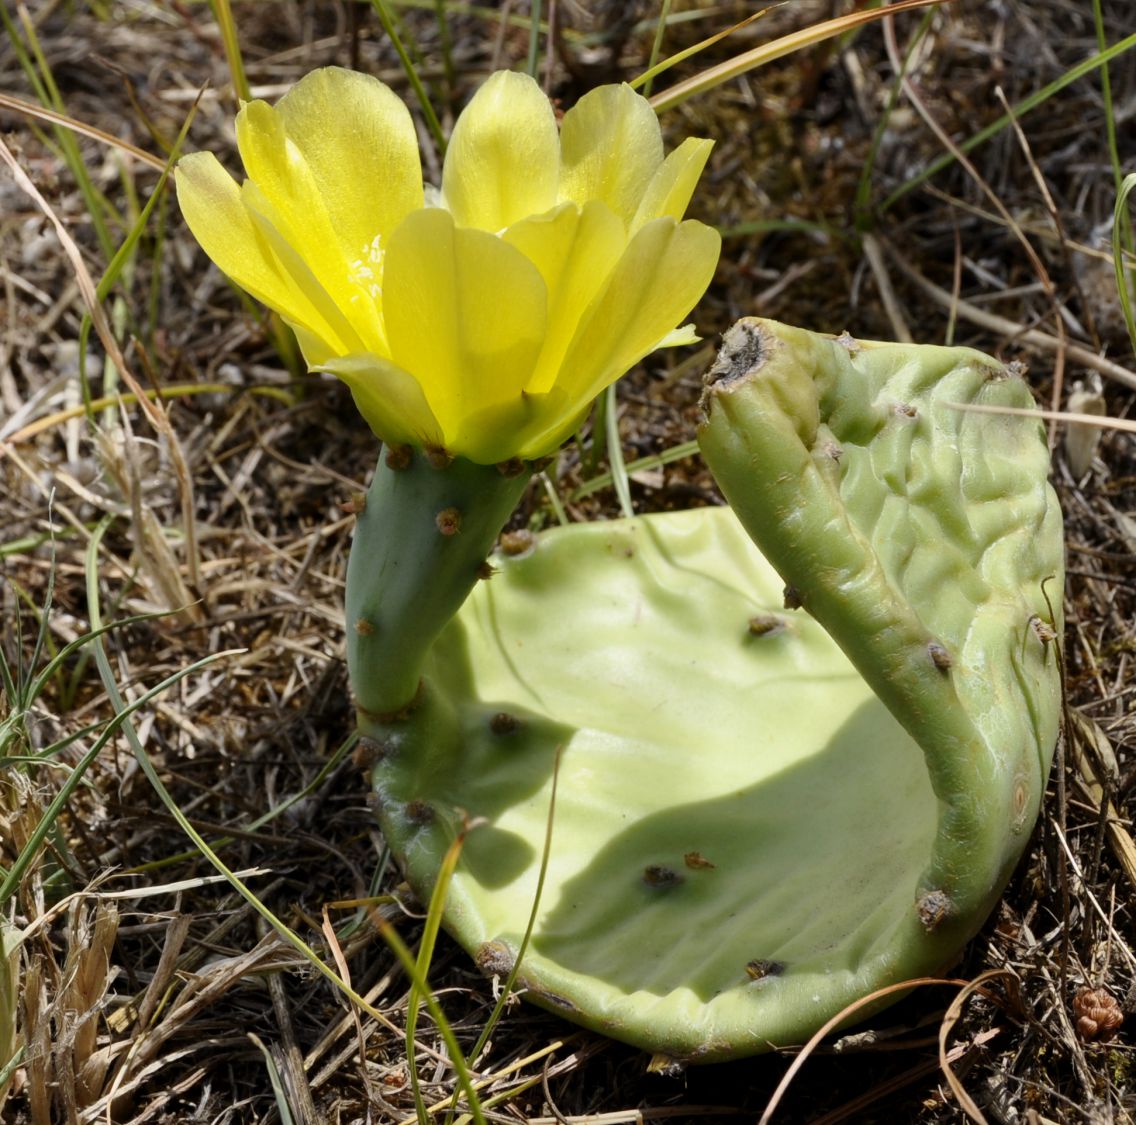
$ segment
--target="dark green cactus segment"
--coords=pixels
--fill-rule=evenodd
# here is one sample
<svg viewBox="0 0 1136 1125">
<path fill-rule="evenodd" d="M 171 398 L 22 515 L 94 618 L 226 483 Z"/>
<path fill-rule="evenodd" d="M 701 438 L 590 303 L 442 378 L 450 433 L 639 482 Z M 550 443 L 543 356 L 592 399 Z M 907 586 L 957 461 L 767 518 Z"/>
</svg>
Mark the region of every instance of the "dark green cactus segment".
<svg viewBox="0 0 1136 1125">
<path fill-rule="evenodd" d="M 459 608 L 478 579 L 499 532 L 520 499 L 531 473 L 524 466 L 506 465 L 507 471 L 400 447 L 380 460 L 358 517 L 347 573 L 346 608 L 348 665 L 358 708 L 374 716 L 394 715 L 410 706 L 418 693 L 423 661 L 439 632 Z"/>
<path fill-rule="evenodd" d="M 1053 620 L 1060 630 L 1063 537 L 1058 502 L 1047 484 L 1048 456 L 1040 421 L 1026 417 L 967 412 L 960 405 L 1033 407 L 1026 385 L 995 361 L 970 349 L 875 344 L 824 336 L 766 321 L 745 320 L 727 333 L 721 355 L 707 376 L 699 443 L 721 487 L 738 517 L 805 607 L 829 632 L 924 751 L 932 784 L 942 804 L 938 838 L 922 881 L 918 913 L 928 933 L 961 916 L 976 928 L 1018 857 L 1036 815 L 1057 736 L 1060 679 L 1054 651 L 1039 640 L 1032 622 Z"/>
</svg>

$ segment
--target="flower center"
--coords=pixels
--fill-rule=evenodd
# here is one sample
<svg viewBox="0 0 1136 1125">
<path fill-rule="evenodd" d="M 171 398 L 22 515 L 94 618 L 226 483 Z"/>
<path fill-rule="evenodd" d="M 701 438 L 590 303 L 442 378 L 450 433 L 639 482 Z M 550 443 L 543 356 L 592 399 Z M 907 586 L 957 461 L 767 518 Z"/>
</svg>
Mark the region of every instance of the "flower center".
<svg viewBox="0 0 1136 1125">
<path fill-rule="evenodd" d="M 349 270 L 352 281 L 365 288 L 373 299 L 378 300 L 381 296 L 382 290 L 381 281 L 384 252 L 381 246 L 381 234 L 376 234 L 371 241 L 363 246 L 360 257 L 354 260 L 350 265 Z"/>
</svg>

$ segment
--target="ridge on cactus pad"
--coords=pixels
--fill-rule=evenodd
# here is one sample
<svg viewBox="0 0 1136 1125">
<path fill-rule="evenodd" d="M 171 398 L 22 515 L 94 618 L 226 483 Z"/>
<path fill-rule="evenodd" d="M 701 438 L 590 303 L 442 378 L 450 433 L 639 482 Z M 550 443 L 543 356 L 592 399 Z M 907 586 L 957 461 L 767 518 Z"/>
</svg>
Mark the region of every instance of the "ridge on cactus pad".
<svg viewBox="0 0 1136 1125">
<path fill-rule="evenodd" d="M 731 506 L 565 527 L 542 534 L 525 553 L 493 556 L 494 577 L 479 585 L 425 655 L 416 701 L 396 717 L 360 710 L 360 725 L 377 757 L 373 778 L 384 834 L 420 896 L 428 896 L 450 841 L 474 817 L 447 900 L 445 924 L 489 976 L 509 972 L 532 908 L 557 755 L 560 762 L 547 880 L 518 981 L 526 997 L 575 1021 L 678 1061 L 710 1062 L 800 1042 L 836 1013 L 878 987 L 945 969 L 982 925 L 1030 837 L 1057 736 L 1060 691 L 1053 632 L 1061 629 L 1062 533 L 1038 420 L 964 412 L 960 403 L 1030 406 L 1028 388 L 993 360 L 971 350 L 860 343 L 749 320 L 733 329 L 707 383 L 700 442 Z M 368 544 L 382 512 L 368 504 L 361 540 Z M 368 574 L 353 563 L 348 605 Z M 428 478 L 442 503 L 445 477 Z"/>
</svg>

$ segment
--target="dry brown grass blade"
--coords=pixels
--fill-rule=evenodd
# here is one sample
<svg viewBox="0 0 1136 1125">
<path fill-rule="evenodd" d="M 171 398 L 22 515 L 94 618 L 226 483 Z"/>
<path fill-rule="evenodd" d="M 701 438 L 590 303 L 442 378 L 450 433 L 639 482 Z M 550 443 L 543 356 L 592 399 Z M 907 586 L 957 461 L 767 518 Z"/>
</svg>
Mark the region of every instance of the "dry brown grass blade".
<svg viewBox="0 0 1136 1125">
<path fill-rule="evenodd" d="M 1052 278 L 1023 230 L 1015 219 L 1012 229 L 1031 257 L 1031 261 L 1041 264 L 1041 270 L 1038 274 L 1052 306 L 1055 333 L 1061 344 L 1055 355 L 1051 401 L 1052 409 L 1057 410 L 1064 396 L 1065 359 L 1067 344 L 1064 318 Z M 1061 248 L 1068 255 L 1062 223 L 1044 176 L 1037 164 L 1028 139 L 1000 86 L 996 92 L 1010 120 L 1012 128 L 1045 206 L 1055 226 Z M 1049 430 L 1050 447 L 1053 447 L 1056 432 L 1055 423 L 1051 422 Z"/>
<path fill-rule="evenodd" d="M 247 918 L 251 908 L 235 893 L 224 897 L 217 907 L 218 921 L 186 948 L 181 932 L 188 931 L 194 921 L 193 914 L 181 912 L 180 897 L 166 931 L 156 975 L 142 992 L 108 1014 L 107 1023 L 116 1035 L 133 1038 L 148 1028 L 157 1012 L 174 994 L 170 989 L 176 978 L 191 974 L 225 942 L 230 933 Z M 225 881 L 224 875 L 138 889 L 132 892 L 104 892 L 103 896 L 139 899 L 162 894 L 177 893 L 190 887 Z M 253 868 L 235 872 L 241 879 L 268 873 L 262 869 Z M 268 883 L 264 891 L 266 898 L 278 890 L 282 880 L 278 879 Z"/>
<path fill-rule="evenodd" d="M 928 295 L 945 309 L 952 310 L 961 318 L 1024 346 L 1053 354 L 1064 346 L 1067 359 L 1096 371 L 1131 389 L 1136 390 L 1136 373 L 1129 369 L 1080 345 L 1072 343 L 1064 344 L 1051 334 L 1035 329 L 1023 329 L 1021 323 L 986 311 L 964 301 L 957 301 L 952 294 L 933 283 L 916 269 L 888 242 L 881 238 L 881 243 L 896 266 Z"/>
<path fill-rule="evenodd" d="M 1053 409 L 1057 409 L 1061 401 L 1067 348 L 1066 331 L 1053 281 L 1042 259 L 1009 209 L 973 163 L 945 130 L 926 104 L 904 65 L 897 39 L 894 20 L 887 18 L 884 22 L 884 35 L 890 60 L 905 93 L 923 121 L 987 197 L 1021 246 L 1045 292 L 1052 311 L 1057 345 L 1054 351 Z M 1031 165 L 1032 156 L 1023 133 L 1017 128 L 1017 135 Z M 1052 445 L 1054 429 L 1050 426 L 1050 440 Z"/>
<path fill-rule="evenodd" d="M 950 1004 L 940 1026 L 939 1037 L 939 1064 L 946 1080 L 960 1107 L 975 1125 L 988 1125 L 987 1119 L 961 1083 L 954 1071 L 948 1056 L 947 1044 L 952 1031 L 960 1019 L 967 1000 L 976 993 L 987 994 L 984 987 L 995 980 L 1004 980 L 1010 982 L 1016 987 L 1019 982 L 1017 976 L 1009 969 L 993 969 L 981 974 L 964 986 Z"/>
<path fill-rule="evenodd" d="M 863 1009 L 886 997 L 930 985 L 940 985 L 965 987 L 969 982 L 960 979 L 926 977 L 916 978 L 879 989 L 848 1005 L 819 1028 L 801 1050 L 782 1078 L 766 1106 L 757 1125 L 770 1125 L 776 1110 L 796 1075 L 810 1055 L 828 1034 Z"/>
<path fill-rule="evenodd" d="M 325 903 L 322 910 L 322 923 L 321 928 L 341 977 L 348 985 L 353 987 L 349 965 L 345 957 L 329 914 L 329 905 Z M 360 1060 L 366 1059 L 366 1039 L 361 1014 L 357 1006 L 353 1004 L 349 1008 L 354 1024 Z M 368 1097 L 373 1100 L 370 1078 L 364 1065 L 361 1070 Z"/>
<path fill-rule="evenodd" d="M 98 297 L 96 286 L 78 247 L 58 215 L 35 186 L 4 141 L 0 137 L 0 158 L 8 165 L 21 189 L 32 199 L 51 224 L 70 264 L 82 298 L 99 339 L 122 379 L 130 388 L 154 429 L 165 439 L 179 486 L 184 531 L 187 547 L 187 566 L 190 583 L 195 589 L 200 587 L 200 566 L 196 538 L 192 479 L 179 441 L 159 398 L 149 398 L 128 365 Z M 196 600 L 191 597 L 181 597 L 179 592 L 177 603 L 167 608 L 183 608 Z M 159 556 L 154 567 L 164 566 L 167 562 Z M 0 460 L 4 456 L 5 446 L 0 443 Z"/>
<path fill-rule="evenodd" d="M 173 1060 L 160 1053 L 163 1046 L 190 1024 L 203 1011 L 215 1005 L 249 974 L 268 971 L 284 966 L 295 967 L 295 954 L 273 933 L 247 952 L 215 961 L 186 979 L 180 992 L 171 999 L 160 1020 L 140 1033 L 131 1044 L 129 1052 L 116 1063 L 110 1085 L 93 1107 L 95 1112 L 104 1112 L 137 1089 L 143 1082 L 152 1080 L 154 1064 L 159 1068 Z"/>
<path fill-rule="evenodd" d="M 649 1122 L 685 1122 L 696 1121 L 702 1117 L 747 1117 L 744 1111 L 731 1107 L 715 1105 L 683 1105 L 671 1106 L 640 1107 L 614 1111 L 571 1115 L 527 1117 L 524 1125 L 562 1125 L 566 1122 L 570 1125 L 645 1125 Z"/>
<path fill-rule="evenodd" d="M 137 1007 L 136 1018 L 137 1027 L 141 1029 L 149 1026 L 164 993 L 172 982 L 177 962 L 192 923 L 192 915 L 180 912 L 180 897 L 175 909 L 175 917 L 167 927 L 157 967 Z"/>
<path fill-rule="evenodd" d="M 477 1078 L 474 1083 L 474 1089 L 480 1093 L 485 1091 L 495 1084 L 547 1058 L 565 1046 L 580 1039 L 580 1035 L 576 1034 L 553 1040 L 537 1050 L 487 1075 Z M 426 1107 L 428 1114 L 432 1118 L 449 1109 L 454 1102 L 451 1094 Z M 397 1125 L 416 1125 L 417 1119 L 413 1116 L 400 1119 Z"/>
<path fill-rule="evenodd" d="M 1079 776 L 1080 786 L 1085 797 L 1098 812 L 1106 818 L 1106 834 L 1115 857 L 1123 870 L 1134 893 L 1136 893 L 1136 844 L 1116 809 L 1105 783 L 1115 781 L 1115 754 L 1105 734 L 1095 722 L 1073 709 L 1070 714 L 1073 731 L 1068 743 L 1068 754 Z"/>
<path fill-rule="evenodd" d="M 11 419 L 0 430 L 0 441 L 16 445 L 27 442 L 32 438 L 55 427 L 85 416 L 89 410 L 97 414 L 113 406 L 133 405 L 138 401 L 133 392 L 93 398 L 88 405 L 83 404 L 56 411 L 26 423 L 17 429 L 10 429 Z M 289 403 L 292 397 L 278 387 L 255 386 L 243 388 L 221 383 L 193 383 L 195 384 L 165 385 L 147 390 L 146 397 L 167 400 L 182 397 L 219 394 L 245 394 L 270 397 Z"/>
<path fill-rule="evenodd" d="M 914 339 L 904 314 L 902 304 L 897 295 L 889 274 L 879 240 L 869 232 L 865 232 L 862 238 L 864 253 L 874 276 L 879 293 L 890 322 L 895 340 L 901 343 L 913 343 Z"/>
<path fill-rule="evenodd" d="M 107 146 L 124 152 L 159 172 L 165 170 L 166 162 L 158 157 L 94 126 L 85 123 L 37 104 L 0 92 L 0 108 L 28 117 L 65 128 L 77 134 L 94 139 Z"/>
<path fill-rule="evenodd" d="M 107 999 L 116 970 L 112 968 L 118 925 L 118 907 L 96 896 L 93 907 L 83 901 L 89 895 L 76 895 L 53 907 L 50 913 L 40 915 L 24 935 L 29 947 L 22 1001 L 22 1023 L 27 1044 L 23 1073 L 32 1120 L 37 1124 L 60 1121 L 79 1122 L 103 1093 L 107 1072 L 116 1053 L 123 1049 L 109 1041 L 101 1031 Z M 53 959 L 53 944 L 40 935 L 34 943 L 27 940 L 43 929 L 52 915 L 65 911 L 67 915 L 62 937 L 66 953 L 61 969 Z"/>
<path fill-rule="evenodd" d="M 75 1079 L 76 1099 L 80 1105 L 90 1104 L 101 1091 L 109 1061 L 105 1054 L 97 1054 L 99 1010 L 108 987 L 113 948 L 118 928 L 118 912 L 113 903 L 98 901 L 95 906 L 93 924 L 85 911 L 77 909 L 71 915 L 67 959 L 64 966 L 65 985 L 61 994 L 63 1019 L 69 1024 L 66 1034 L 57 1036 L 57 1052 L 66 1045 L 70 1056 L 69 1060 Z"/>
<path fill-rule="evenodd" d="M 53 1109 L 52 1035 L 48 996 L 48 959 L 44 956 L 28 956 L 22 988 L 22 1025 L 26 1048 L 24 1067 L 24 1078 L 28 1107 L 33 1125 L 52 1125 Z"/>
<path fill-rule="evenodd" d="M 905 1087 L 938 1070 L 939 1066 L 938 1059 L 933 1059 L 919 1063 L 885 1081 L 879 1082 L 859 1096 L 846 1103 L 838 1109 L 812 1121 L 809 1125 L 841 1125 L 845 1122 L 863 1120 L 863 1111 L 868 1107 L 894 1094 Z"/>
<path fill-rule="evenodd" d="M 886 8 L 855 11 L 805 28 L 735 56 L 681 82 L 650 99 L 652 107 L 659 113 L 678 105 L 694 96 L 708 91 L 737 76 L 802 49 L 819 43 L 890 15 L 948 3 L 953 0 L 899 0 Z"/>
<path fill-rule="evenodd" d="M 1079 480 L 1085 477 L 1091 467 L 1100 444 L 1100 429 L 1079 423 L 1068 426 L 1064 436 L 1064 452 L 1074 479 Z M 1079 380 L 1074 383 L 1067 399 L 1067 407 L 1070 413 L 1102 417 L 1107 416 L 1107 404 L 1100 390 L 1100 378 L 1093 378 L 1083 382 Z"/>
<path fill-rule="evenodd" d="M 947 402 L 946 405 L 966 413 L 1000 414 L 1030 417 L 1081 426 L 1132 433 L 1136 433 L 1136 420 L 1094 414 L 1038 409 L 1007 407 L 973 403 Z"/>
<path fill-rule="evenodd" d="M 144 459 L 140 444 L 136 439 L 127 413 L 122 411 L 117 439 L 102 430 L 96 430 L 94 436 L 101 462 L 116 481 L 119 491 L 129 505 L 131 516 L 130 525 L 141 565 L 147 579 L 156 609 L 175 613 L 176 617 L 186 623 L 203 623 L 206 615 L 199 599 L 183 579 L 180 567 L 167 538 L 163 526 L 146 500 L 142 484 Z M 196 546 L 190 550 L 196 556 Z"/>
<path fill-rule="evenodd" d="M 295 1032 L 289 991 L 280 972 L 270 972 L 266 978 L 282 1042 L 269 1043 L 269 1049 L 279 1071 L 289 1105 L 300 1122 L 315 1125 L 325 1125 L 326 1119 L 317 1109 Z M 266 933 L 267 924 L 262 920 L 257 928 Z M 360 1061 L 367 1057 L 361 1046 Z M 349 977 L 345 976 L 346 983 L 351 984 Z"/>
<path fill-rule="evenodd" d="M 163 414 L 148 398 L 127 364 L 97 295 L 96 286 L 77 245 L 60 218 L 28 176 L 7 145 L 0 137 L 0 158 L 7 164 L 20 188 L 28 195 L 52 225 L 64 253 L 70 264 L 82 298 L 100 341 L 122 378 L 136 395 L 156 429 L 168 432 L 169 428 Z"/>
<path fill-rule="evenodd" d="M 1098 896 L 1090 886 L 1085 870 L 1072 848 L 1066 834 L 1058 824 L 1054 823 L 1052 827 L 1057 840 L 1068 861 L 1069 867 L 1075 878 L 1078 892 L 1083 903 L 1087 904 L 1099 919 L 1105 932 L 1109 934 L 1114 946 L 1125 959 L 1131 971 L 1136 971 L 1136 956 L 1128 944 L 1120 939 L 1113 926 L 1113 920 L 1099 900 Z M 1067 980 L 1063 975 L 1061 982 L 1063 988 Z M 1086 1088 L 1090 1087 L 1092 1082 L 1086 1082 Z M 1084 1066 L 1084 1072 L 1088 1074 L 1088 1068 Z M 1078 1039 L 1076 1045 L 1079 1050 L 1080 1044 Z"/>
</svg>

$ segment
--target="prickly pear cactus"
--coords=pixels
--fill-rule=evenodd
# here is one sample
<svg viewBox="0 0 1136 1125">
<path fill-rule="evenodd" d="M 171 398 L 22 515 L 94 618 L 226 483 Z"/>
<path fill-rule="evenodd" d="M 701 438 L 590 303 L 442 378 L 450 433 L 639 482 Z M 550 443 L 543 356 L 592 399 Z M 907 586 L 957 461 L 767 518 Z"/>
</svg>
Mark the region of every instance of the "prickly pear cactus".
<svg viewBox="0 0 1136 1125">
<path fill-rule="evenodd" d="M 390 610 L 372 575 L 395 566 L 384 547 L 411 533 L 423 551 L 418 592 L 402 584 L 396 602 L 413 607 L 449 573 L 472 587 L 489 532 L 479 524 L 467 543 L 420 519 L 409 533 L 380 473 L 361 519 L 349 574 L 349 653 L 385 836 L 419 894 L 428 895 L 448 844 L 472 822 L 450 892 L 445 923 L 489 976 L 510 971 L 532 909 L 558 759 L 558 787 L 546 883 L 518 980 L 527 997 L 580 1023 L 679 1061 L 715 1061 L 801 1041 L 828 1018 L 878 986 L 943 968 L 982 923 L 1030 834 L 1057 732 L 1057 667 L 1043 581 L 1060 613 L 1061 529 L 1037 420 L 960 412 L 950 402 L 1029 405 L 1028 391 L 985 356 L 966 350 L 855 344 L 755 321 L 734 328 L 707 385 L 702 443 L 732 507 L 559 528 L 491 561 L 496 571 L 443 627 L 427 612 L 405 663 L 373 647 L 416 625 L 412 609 Z M 426 488 L 434 517 L 449 506 L 445 472 L 415 460 L 400 488 Z M 478 466 L 479 480 L 506 506 L 508 487 Z"/>
</svg>

